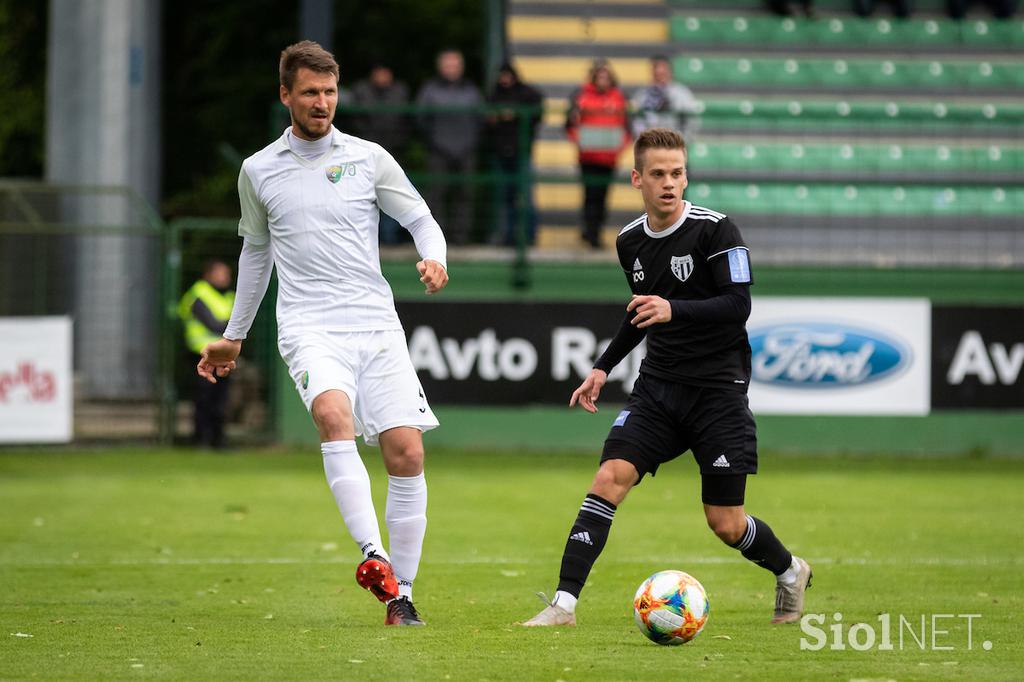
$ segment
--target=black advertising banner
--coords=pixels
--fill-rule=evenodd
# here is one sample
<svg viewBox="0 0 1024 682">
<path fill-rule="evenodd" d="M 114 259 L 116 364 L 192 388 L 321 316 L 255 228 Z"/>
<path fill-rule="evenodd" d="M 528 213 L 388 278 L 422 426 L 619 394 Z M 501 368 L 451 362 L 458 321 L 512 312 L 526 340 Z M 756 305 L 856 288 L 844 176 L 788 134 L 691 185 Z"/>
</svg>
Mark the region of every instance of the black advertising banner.
<svg viewBox="0 0 1024 682">
<path fill-rule="evenodd" d="M 565 303 L 464 303 L 399 301 L 397 306 L 408 340 L 410 355 L 429 399 L 436 404 L 508 404 L 541 403 L 566 404 L 572 392 L 588 374 L 594 362 L 614 335 L 625 314 L 625 304 Z M 604 402 L 624 402 L 636 378 L 646 348 L 642 342 L 611 374 L 601 397 Z"/>
<path fill-rule="evenodd" d="M 1024 307 L 932 306 L 932 408 L 951 408 L 1024 409 Z"/>
</svg>

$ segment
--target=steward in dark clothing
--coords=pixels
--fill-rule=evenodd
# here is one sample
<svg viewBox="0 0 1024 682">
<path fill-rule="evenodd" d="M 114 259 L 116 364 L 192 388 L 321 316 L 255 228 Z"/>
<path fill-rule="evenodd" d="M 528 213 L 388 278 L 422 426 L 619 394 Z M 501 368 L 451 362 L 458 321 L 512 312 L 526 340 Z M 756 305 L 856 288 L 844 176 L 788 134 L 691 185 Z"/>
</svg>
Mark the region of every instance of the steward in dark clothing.
<svg viewBox="0 0 1024 682">
<path fill-rule="evenodd" d="M 391 68 L 380 62 L 371 67 L 369 78 L 355 83 L 352 91 L 354 103 L 360 107 L 373 107 L 381 110 L 359 111 L 352 122 L 356 135 L 379 144 L 400 161 L 404 160 L 410 135 L 410 118 L 406 112 L 401 111 L 402 106 L 408 105 L 409 93 L 406 84 L 395 79 Z M 408 235 L 394 217 L 381 212 L 378 230 L 380 242 L 386 244 L 396 244 Z"/>
<path fill-rule="evenodd" d="M 398 159 L 402 158 L 409 139 L 409 121 L 406 113 L 388 109 L 399 109 L 409 102 L 409 92 L 405 83 L 395 80 L 391 69 L 383 64 L 376 64 L 371 69 L 369 77 L 356 83 L 352 90 L 354 103 L 361 107 L 380 107 L 381 111 L 359 112 L 353 122 L 356 135 L 379 144 Z"/>
<path fill-rule="evenodd" d="M 471 182 L 455 181 L 445 177 L 452 174 L 469 175 L 476 171 L 476 156 L 481 126 L 481 113 L 470 109 L 483 104 L 483 97 L 476 86 L 464 78 L 464 61 L 461 53 L 455 50 L 447 50 L 439 54 L 437 62 L 438 76 L 428 81 L 418 93 L 416 104 L 436 109 L 419 114 L 419 123 L 428 146 L 427 170 L 432 180 L 425 197 L 434 214 L 445 228 L 450 244 L 461 245 L 468 243 L 472 227 L 473 211 L 473 190 Z M 445 199 L 450 199 L 450 207 L 446 207 Z"/>
<path fill-rule="evenodd" d="M 511 105 L 516 108 L 502 109 L 490 112 L 487 119 L 488 137 L 492 148 L 495 171 L 503 177 L 498 184 L 498 191 L 505 209 L 503 230 L 501 223 L 497 223 L 492 242 L 513 245 L 517 243 L 517 231 L 520 221 L 520 205 L 526 212 L 525 238 L 527 245 L 535 242 L 536 220 L 531 193 L 528 188 L 522 197 L 517 177 L 520 167 L 520 159 L 524 161 L 528 171 L 532 152 L 532 146 L 541 117 L 543 97 L 538 90 L 522 82 L 513 66 L 506 61 L 500 68 L 496 84 L 488 99 L 489 103 L 495 105 Z M 528 117 L 528 126 L 522 139 L 522 120 L 524 116 Z M 532 108 L 531 112 L 524 112 L 524 108 Z"/>
</svg>

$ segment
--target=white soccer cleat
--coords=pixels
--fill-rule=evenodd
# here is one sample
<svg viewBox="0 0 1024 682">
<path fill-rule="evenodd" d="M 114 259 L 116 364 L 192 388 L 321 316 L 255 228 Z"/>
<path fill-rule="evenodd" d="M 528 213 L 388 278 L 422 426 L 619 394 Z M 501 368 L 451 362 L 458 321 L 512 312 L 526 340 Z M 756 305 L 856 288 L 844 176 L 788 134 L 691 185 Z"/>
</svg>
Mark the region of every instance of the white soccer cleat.
<svg viewBox="0 0 1024 682">
<path fill-rule="evenodd" d="M 527 627 L 558 626 L 576 626 L 576 620 L 575 614 L 549 601 L 543 593 L 538 593 L 538 595 L 547 606 L 542 611 L 532 618 L 522 624 L 522 626 Z"/>
<path fill-rule="evenodd" d="M 776 624 L 790 623 L 799 621 L 803 612 L 805 590 L 811 586 L 812 571 L 807 562 L 798 557 L 794 557 L 799 569 L 796 580 L 791 586 L 777 581 L 775 610 L 771 623 Z"/>
</svg>

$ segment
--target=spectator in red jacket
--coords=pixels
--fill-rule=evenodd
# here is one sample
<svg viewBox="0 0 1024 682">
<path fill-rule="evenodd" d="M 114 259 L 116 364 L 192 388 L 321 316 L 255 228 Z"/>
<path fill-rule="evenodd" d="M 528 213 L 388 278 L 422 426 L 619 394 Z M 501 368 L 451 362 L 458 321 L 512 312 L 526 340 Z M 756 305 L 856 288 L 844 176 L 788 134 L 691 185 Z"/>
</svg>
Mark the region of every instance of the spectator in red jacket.
<svg viewBox="0 0 1024 682">
<path fill-rule="evenodd" d="M 578 145 L 580 169 L 584 186 L 583 225 L 583 240 L 594 248 L 601 248 L 600 231 L 607 215 L 606 200 L 618 155 L 631 141 L 628 120 L 628 100 L 617 85 L 615 77 L 607 61 L 603 59 L 596 59 L 591 66 L 588 82 L 571 95 L 566 124 L 567 135 Z"/>
</svg>

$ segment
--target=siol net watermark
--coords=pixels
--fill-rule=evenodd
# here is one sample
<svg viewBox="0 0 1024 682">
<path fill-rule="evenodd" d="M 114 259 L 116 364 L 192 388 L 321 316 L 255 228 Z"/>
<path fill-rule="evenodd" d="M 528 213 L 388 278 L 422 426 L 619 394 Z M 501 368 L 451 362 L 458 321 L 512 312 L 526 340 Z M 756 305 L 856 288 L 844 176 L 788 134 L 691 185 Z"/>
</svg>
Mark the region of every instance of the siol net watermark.
<svg viewBox="0 0 1024 682">
<path fill-rule="evenodd" d="M 903 614 L 882 613 L 877 616 L 877 623 L 858 622 L 849 624 L 843 622 L 843 614 L 833 613 L 831 624 L 826 625 L 826 614 L 807 614 L 802 617 L 800 623 L 804 636 L 800 640 L 800 650 L 820 651 L 827 646 L 830 650 L 885 651 L 913 649 L 938 651 L 971 650 L 975 648 L 974 633 L 974 621 L 982 618 L 982 614 L 920 614 L 908 617 Z M 984 651 L 992 650 L 992 641 L 985 640 L 979 644 Z"/>
</svg>

